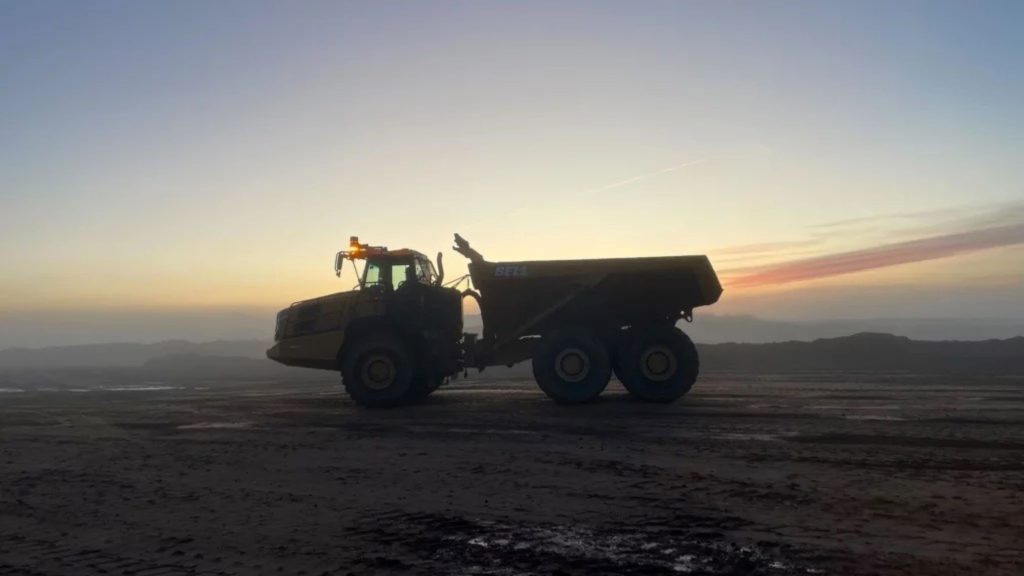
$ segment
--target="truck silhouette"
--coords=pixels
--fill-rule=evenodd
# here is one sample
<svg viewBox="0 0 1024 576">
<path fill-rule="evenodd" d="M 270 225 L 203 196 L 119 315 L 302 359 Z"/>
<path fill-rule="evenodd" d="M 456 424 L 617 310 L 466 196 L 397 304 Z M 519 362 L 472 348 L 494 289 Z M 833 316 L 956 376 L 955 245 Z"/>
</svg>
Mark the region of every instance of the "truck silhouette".
<svg viewBox="0 0 1024 576">
<path fill-rule="evenodd" d="M 422 253 L 407 249 L 395 250 L 362 244 L 353 236 L 348 250 L 337 253 L 334 269 L 339 276 L 346 261 L 365 261 L 357 289 L 294 303 L 277 314 L 274 343 L 266 356 L 287 365 L 340 371 L 347 394 L 360 405 L 375 408 L 418 402 L 435 390 L 448 378 L 470 368 L 515 364 L 530 358 L 536 383 L 553 401 L 573 405 L 593 400 L 604 390 L 613 372 L 631 394 L 645 401 L 670 402 L 684 395 L 696 381 L 700 363 L 695 345 L 676 325 L 680 319 L 692 320 L 693 309 L 717 302 L 723 290 L 707 256 L 689 256 L 545 261 L 489 262 L 456 233 L 454 250 L 467 257 L 472 288 L 445 287 L 441 253 L 437 257 L 437 267 Z M 482 335 L 463 333 L 463 298 L 476 299 L 482 314 Z"/>
</svg>

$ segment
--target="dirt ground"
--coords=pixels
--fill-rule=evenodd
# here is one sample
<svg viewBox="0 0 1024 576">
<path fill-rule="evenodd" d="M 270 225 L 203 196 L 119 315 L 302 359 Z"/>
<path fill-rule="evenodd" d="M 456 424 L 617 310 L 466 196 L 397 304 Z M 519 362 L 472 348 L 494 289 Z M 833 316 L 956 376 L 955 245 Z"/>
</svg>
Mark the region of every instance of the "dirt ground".
<svg viewBox="0 0 1024 576">
<path fill-rule="evenodd" d="M 319 379 L 302 382 L 203 383 L 140 385 L 141 389 L 10 391 L 0 394 L 0 574 L 132 574 L 142 576 L 186 574 L 848 574 L 1023 574 L 1024 561 L 1024 380 L 960 381 L 918 378 L 708 376 L 677 405 L 634 403 L 615 382 L 597 404 L 571 408 L 552 405 L 529 381 L 462 382 L 443 389 L 422 406 L 372 413 L 355 408 L 336 385 Z"/>
</svg>

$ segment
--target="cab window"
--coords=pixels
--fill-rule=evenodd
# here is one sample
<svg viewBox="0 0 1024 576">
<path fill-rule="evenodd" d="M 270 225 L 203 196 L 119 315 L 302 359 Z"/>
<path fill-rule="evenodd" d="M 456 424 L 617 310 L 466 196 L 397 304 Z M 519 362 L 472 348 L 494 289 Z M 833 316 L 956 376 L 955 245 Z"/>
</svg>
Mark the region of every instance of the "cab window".
<svg viewBox="0 0 1024 576">
<path fill-rule="evenodd" d="M 384 281 L 383 274 L 383 270 L 379 263 L 375 261 L 369 261 L 366 266 L 364 277 L 364 287 L 369 287 L 382 284 Z"/>
<path fill-rule="evenodd" d="M 410 271 L 413 282 L 422 282 L 424 271 L 421 264 L 418 260 L 401 262 L 373 260 L 367 262 L 364 274 L 363 287 L 368 288 L 375 286 L 381 286 L 393 290 L 397 290 L 399 286 L 405 283 L 409 277 Z"/>
<path fill-rule="evenodd" d="M 397 289 L 401 285 L 406 282 L 407 278 L 408 270 L 412 269 L 413 265 L 410 263 L 403 263 L 401 264 L 393 264 L 391 267 L 391 284 L 393 289 Z"/>
<path fill-rule="evenodd" d="M 418 258 L 415 261 L 417 279 L 420 283 L 427 284 L 431 283 L 430 271 L 425 261 Z"/>
</svg>

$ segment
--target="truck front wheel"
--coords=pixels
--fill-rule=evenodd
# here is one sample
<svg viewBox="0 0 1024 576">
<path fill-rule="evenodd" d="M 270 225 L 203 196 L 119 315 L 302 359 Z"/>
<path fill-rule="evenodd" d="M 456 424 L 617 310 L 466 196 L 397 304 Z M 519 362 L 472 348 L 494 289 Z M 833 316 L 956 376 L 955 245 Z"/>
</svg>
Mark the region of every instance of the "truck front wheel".
<svg viewBox="0 0 1024 576">
<path fill-rule="evenodd" d="M 582 330 L 564 330 L 545 337 L 533 356 L 532 365 L 534 377 L 540 388 L 551 398 L 560 404 L 579 404 L 591 401 L 603 391 L 609 382 L 611 374 L 610 362 L 607 348 L 594 335 Z"/>
<path fill-rule="evenodd" d="M 420 375 L 415 378 L 409 392 L 407 397 L 410 403 L 415 403 L 423 401 L 428 396 L 439 388 L 444 381 L 444 377 L 432 375 Z"/>
<path fill-rule="evenodd" d="M 414 382 L 414 367 L 410 356 L 403 342 L 393 334 L 381 332 L 363 335 L 345 351 L 341 362 L 343 383 L 349 396 L 357 403 L 368 408 L 379 408 L 395 406 L 408 401 Z"/>
<path fill-rule="evenodd" d="M 652 402 L 671 402 L 686 394 L 695 382 L 699 371 L 699 360 L 697 350 L 691 339 L 676 327 L 634 327 L 629 330 L 616 350 L 615 373 L 626 388 L 632 395 L 642 400 Z"/>
</svg>

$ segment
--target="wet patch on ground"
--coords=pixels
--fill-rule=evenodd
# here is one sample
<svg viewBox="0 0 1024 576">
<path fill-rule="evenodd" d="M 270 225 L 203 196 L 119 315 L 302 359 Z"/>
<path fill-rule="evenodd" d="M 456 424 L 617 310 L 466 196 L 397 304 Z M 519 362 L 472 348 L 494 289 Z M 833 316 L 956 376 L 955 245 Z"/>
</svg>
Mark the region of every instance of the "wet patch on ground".
<svg viewBox="0 0 1024 576">
<path fill-rule="evenodd" d="M 419 564 L 427 564 L 439 574 L 503 574 L 669 575 L 674 574 L 730 575 L 785 575 L 814 573 L 781 558 L 785 548 L 765 549 L 755 546 L 746 548 L 727 541 L 719 531 L 692 531 L 667 525 L 648 525 L 628 531 L 581 525 L 529 524 L 484 520 L 473 520 L 430 514 L 390 514 L 375 518 L 372 524 L 356 531 L 363 537 L 409 549 Z"/>
<path fill-rule="evenodd" d="M 987 449 L 1012 450 L 1024 450 L 1024 442 L 993 440 L 982 440 L 967 438 L 936 438 L 887 435 L 849 434 L 834 433 L 832 434 L 814 434 L 790 436 L 785 439 L 791 442 L 843 445 L 875 445 L 909 447 L 936 448 Z"/>
</svg>

